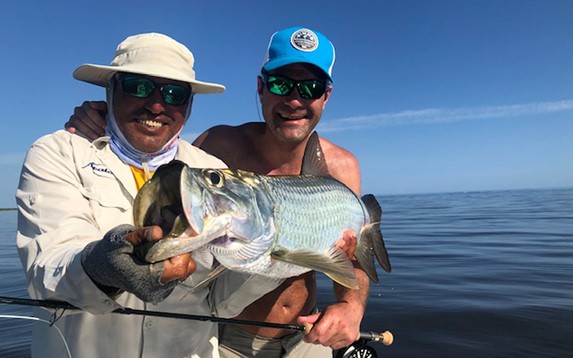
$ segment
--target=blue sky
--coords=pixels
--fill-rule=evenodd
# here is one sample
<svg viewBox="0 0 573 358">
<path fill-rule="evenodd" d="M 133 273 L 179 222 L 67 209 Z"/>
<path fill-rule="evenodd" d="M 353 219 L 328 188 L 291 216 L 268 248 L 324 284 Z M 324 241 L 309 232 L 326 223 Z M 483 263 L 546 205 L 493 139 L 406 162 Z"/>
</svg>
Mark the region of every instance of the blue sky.
<svg viewBox="0 0 573 358">
<path fill-rule="evenodd" d="M 270 35 L 278 29 L 300 25 L 321 31 L 332 40 L 338 52 L 334 69 L 334 90 L 318 130 L 320 134 L 353 152 L 358 157 L 362 172 L 363 191 L 381 195 L 419 193 L 573 186 L 573 0 L 459 0 L 327 1 L 291 2 L 174 0 L 170 1 L 49 1 L 1 0 L 0 5 L 0 30 L 2 41 L 0 101 L 7 130 L 2 138 L 0 160 L 4 170 L 0 187 L 0 207 L 15 207 L 14 195 L 24 154 L 34 139 L 63 127 L 76 105 L 87 99 L 104 99 L 104 89 L 72 79 L 72 71 L 82 63 L 109 64 L 118 43 L 131 34 L 160 31 L 187 45 L 195 53 L 197 79 L 226 84 L 225 94 L 197 96 L 184 136 L 190 139 L 214 124 L 235 124 L 260 120 L 256 97 L 256 79 Z"/>
</svg>

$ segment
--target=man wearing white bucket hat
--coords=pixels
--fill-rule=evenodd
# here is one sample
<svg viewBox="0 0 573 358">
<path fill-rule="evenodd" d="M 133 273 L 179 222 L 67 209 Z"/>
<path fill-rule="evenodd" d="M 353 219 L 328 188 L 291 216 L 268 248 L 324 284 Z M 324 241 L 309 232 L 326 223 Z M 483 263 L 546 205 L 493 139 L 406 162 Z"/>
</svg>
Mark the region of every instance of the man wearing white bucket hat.
<svg viewBox="0 0 573 358">
<path fill-rule="evenodd" d="M 277 32 L 271 37 L 258 81 L 258 91 L 264 122 L 251 122 L 238 126 L 215 126 L 199 136 L 193 144 L 220 158 L 231 167 L 271 175 L 292 175 L 300 172 L 304 149 L 310 135 L 320 120 L 332 90 L 332 71 L 335 59 L 335 48 L 327 37 L 317 31 L 302 27 L 292 27 Z M 327 307 L 320 313 L 315 313 L 316 295 L 315 277 L 313 272 L 286 280 L 282 285 L 247 307 L 237 318 L 282 323 L 312 323 L 314 327 L 306 337 L 284 330 L 271 329 L 262 327 L 225 325 L 221 327 L 220 344 L 220 355 L 227 358 L 256 356 L 261 357 L 332 357 L 332 350 L 351 344 L 358 334 L 367 299 L 369 283 L 366 275 L 358 266 L 355 271 L 360 283 L 360 290 L 350 290 L 334 284 L 337 302 Z M 357 159 L 349 152 L 321 137 L 320 139 L 330 174 L 356 192 L 360 194 L 360 174 Z M 105 110 L 105 102 L 84 102 L 83 106 L 77 107 L 66 126 L 71 131 L 78 131 L 93 138 L 97 137 L 105 126 L 105 122 L 98 112 Z M 216 282 L 215 287 L 221 286 L 222 282 Z"/>
<path fill-rule="evenodd" d="M 106 135 L 93 141 L 63 130 L 41 137 L 30 147 L 24 163 L 16 196 L 19 211 L 17 245 L 28 283 L 28 291 L 32 298 L 65 301 L 83 310 L 59 315 L 52 326 L 35 322 L 32 343 L 32 357 L 162 357 L 218 357 L 216 323 L 172 319 L 149 316 L 106 314 L 122 306 L 135 309 L 210 315 L 214 303 L 220 316 L 235 316 L 250 303 L 279 284 L 268 280 L 229 278 L 225 285 L 233 288 L 233 303 L 229 304 L 223 291 L 204 289 L 190 294 L 183 283 L 192 272 L 195 283 L 204 278 L 208 270 L 196 265 L 188 253 L 151 265 L 141 261 L 134 255 L 134 247 L 142 243 L 160 239 L 163 231 L 158 226 L 134 229 L 132 204 L 138 190 L 160 165 L 177 158 L 194 167 L 226 167 L 222 161 L 181 139 L 179 135 L 189 116 L 195 94 L 224 92 L 224 86 L 197 80 L 193 69 L 194 56 L 185 46 L 163 34 L 149 33 L 129 37 L 120 43 L 110 66 L 87 64 L 78 67 L 73 74 L 76 79 L 105 87 L 109 109 Z M 35 313 L 42 319 L 51 320 L 52 312 L 39 308 Z"/>
</svg>

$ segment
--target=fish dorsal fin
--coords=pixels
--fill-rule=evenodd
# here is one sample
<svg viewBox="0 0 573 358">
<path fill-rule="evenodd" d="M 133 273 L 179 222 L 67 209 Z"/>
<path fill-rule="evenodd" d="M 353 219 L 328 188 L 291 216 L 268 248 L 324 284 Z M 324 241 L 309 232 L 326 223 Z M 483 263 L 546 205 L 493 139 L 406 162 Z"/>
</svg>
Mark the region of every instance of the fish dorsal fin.
<svg viewBox="0 0 573 358">
<path fill-rule="evenodd" d="M 314 131 L 309 138 L 305 150 L 303 158 L 301 171 L 300 175 L 310 175 L 324 177 L 330 177 L 326 161 L 324 154 L 320 145 L 319 137 L 316 131 Z"/>
<path fill-rule="evenodd" d="M 344 251 L 336 247 L 332 247 L 329 251 L 327 255 L 315 252 L 302 250 L 291 251 L 278 249 L 271 252 L 271 258 L 307 268 L 312 270 L 322 272 L 333 280 L 346 287 L 354 289 L 358 288 L 358 281 L 355 275 L 352 263 Z"/>
</svg>

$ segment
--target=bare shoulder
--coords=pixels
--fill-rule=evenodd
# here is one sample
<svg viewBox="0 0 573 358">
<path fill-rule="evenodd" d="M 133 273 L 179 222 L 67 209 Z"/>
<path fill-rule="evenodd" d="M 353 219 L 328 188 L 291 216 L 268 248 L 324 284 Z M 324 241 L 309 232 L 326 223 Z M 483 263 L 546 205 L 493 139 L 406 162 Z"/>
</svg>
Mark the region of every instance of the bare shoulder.
<svg viewBox="0 0 573 358">
<path fill-rule="evenodd" d="M 232 135 L 238 131 L 236 126 L 223 125 L 219 125 L 210 128 L 198 136 L 192 144 L 203 149 L 208 148 L 217 144 L 221 145 L 233 143 L 230 139 L 236 137 Z"/>
<path fill-rule="evenodd" d="M 329 172 L 333 177 L 347 185 L 351 189 L 358 194 L 360 193 L 360 180 L 361 182 L 359 164 L 357 158 L 349 151 L 321 137 L 320 142 L 322 148 L 325 155 L 326 160 Z"/>
<path fill-rule="evenodd" d="M 326 159 L 329 170 L 333 176 L 337 173 L 341 173 L 354 172 L 358 171 L 358 161 L 356 157 L 349 151 L 321 137 L 320 142 L 322 148 Z"/>
<path fill-rule="evenodd" d="M 254 134 L 258 129 L 258 123 L 254 122 L 250 122 L 237 126 L 221 125 L 215 126 L 207 130 L 197 137 L 197 139 L 192 144 L 221 159 L 231 168 L 236 168 L 241 161 L 243 156 L 250 152 L 251 145 Z"/>
</svg>

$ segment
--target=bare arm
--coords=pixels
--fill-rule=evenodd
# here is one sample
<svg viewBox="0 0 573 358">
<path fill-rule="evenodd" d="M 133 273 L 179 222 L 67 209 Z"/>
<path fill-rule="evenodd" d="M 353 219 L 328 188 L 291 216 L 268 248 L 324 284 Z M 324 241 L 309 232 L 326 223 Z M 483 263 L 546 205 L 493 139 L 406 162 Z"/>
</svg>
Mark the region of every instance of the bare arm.
<svg viewBox="0 0 573 358">
<path fill-rule="evenodd" d="M 84 101 L 81 106 L 75 107 L 74 112 L 64 126 L 70 133 L 75 133 L 83 135 L 91 140 L 101 137 L 105 134 L 106 120 L 107 110 L 108 112 L 107 103 L 103 101 Z"/>
</svg>

